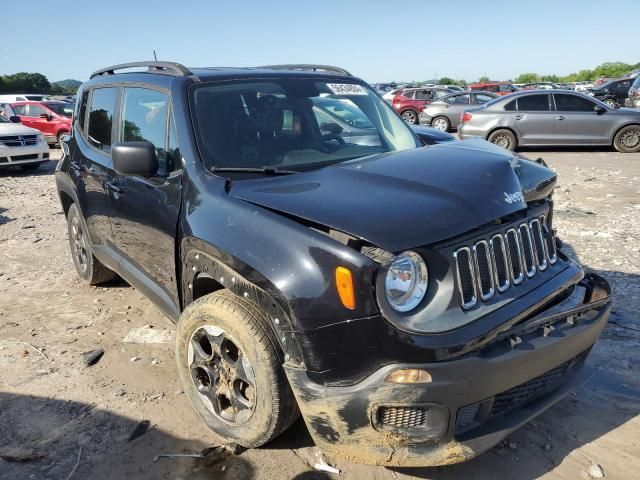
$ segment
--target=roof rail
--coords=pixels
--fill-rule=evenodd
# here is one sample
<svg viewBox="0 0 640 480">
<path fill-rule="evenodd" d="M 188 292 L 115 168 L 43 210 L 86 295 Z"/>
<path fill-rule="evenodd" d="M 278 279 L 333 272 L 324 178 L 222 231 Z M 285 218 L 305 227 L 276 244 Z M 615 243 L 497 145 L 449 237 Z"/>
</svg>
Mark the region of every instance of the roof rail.
<svg viewBox="0 0 640 480">
<path fill-rule="evenodd" d="M 192 75 L 192 72 L 182 64 L 174 62 L 156 61 L 142 61 L 140 62 L 134 62 L 115 65 L 98 70 L 92 73 L 90 78 L 92 78 L 103 75 L 111 75 L 115 74 L 117 70 L 121 70 L 138 67 L 148 67 L 147 73 L 153 73 L 177 76 L 187 76 Z"/>
<path fill-rule="evenodd" d="M 280 65 L 269 65 L 257 67 L 256 68 L 279 70 L 292 70 L 315 71 L 324 71 L 332 73 L 336 73 L 342 75 L 348 76 L 352 76 L 351 73 L 346 70 L 339 67 L 327 65 L 313 64 L 284 64 Z"/>
</svg>

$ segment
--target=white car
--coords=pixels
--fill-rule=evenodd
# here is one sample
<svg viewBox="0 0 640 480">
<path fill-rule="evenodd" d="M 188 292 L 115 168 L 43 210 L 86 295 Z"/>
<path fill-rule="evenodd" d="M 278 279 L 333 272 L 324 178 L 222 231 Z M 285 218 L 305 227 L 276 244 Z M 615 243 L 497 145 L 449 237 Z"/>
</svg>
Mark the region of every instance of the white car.
<svg viewBox="0 0 640 480">
<path fill-rule="evenodd" d="M 0 103 L 11 103 L 23 101 L 43 101 L 50 100 L 50 96 L 45 94 L 12 94 L 10 95 L 0 95 Z"/>
<path fill-rule="evenodd" d="M 19 166 L 25 170 L 34 170 L 38 168 L 40 164 L 49 160 L 49 148 L 42 133 L 35 129 L 25 126 L 20 123 L 13 123 L 0 114 L 0 167 Z"/>
<path fill-rule="evenodd" d="M 405 88 L 401 88 L 397 89 L 394 89 L 389 91 L 382 96 L 382 98 L 390 104 L 392 103 L 394 97 L 404 89 Z"/>
</svg>

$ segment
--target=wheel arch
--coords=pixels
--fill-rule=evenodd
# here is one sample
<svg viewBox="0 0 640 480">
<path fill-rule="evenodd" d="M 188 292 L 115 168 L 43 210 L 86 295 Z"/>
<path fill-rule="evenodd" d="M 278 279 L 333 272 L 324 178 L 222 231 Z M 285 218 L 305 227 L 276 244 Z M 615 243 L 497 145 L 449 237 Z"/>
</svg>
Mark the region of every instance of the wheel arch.
<svg viewBox="0 0 640 480">
<path fill-rule="evenodd" d="M 634 126 L 640 127 L 640 122 L 636 121 L 630 121 L 617 127 L 613 132 L 611 137 L 611 141 L 610 145 L 614 145 L 616 137 L 621 130 L 627 127 Z"/>
<path fill-rule="evenodd" d="M 183 309 L 197 299 L 220 290 L 227 290 L 233 294 L 251 302 L 264 311 L 269 320 L 269 327 L 277 337 L 280 348 L 284 354 L 285 359 L 303 365 L 303 359 L 291 320 L 291 313 L 286 299 L 278 294 L 278 289 L 258 272 L 243 264 L 241 269 L 232 267 L 228 264 L 237 265 L 242 262 L 220 251 L 206 242 L 195 238 L 186 238 L 182 243 L 181 265 L 182 269 L 181 282 Z"/>
</svg>

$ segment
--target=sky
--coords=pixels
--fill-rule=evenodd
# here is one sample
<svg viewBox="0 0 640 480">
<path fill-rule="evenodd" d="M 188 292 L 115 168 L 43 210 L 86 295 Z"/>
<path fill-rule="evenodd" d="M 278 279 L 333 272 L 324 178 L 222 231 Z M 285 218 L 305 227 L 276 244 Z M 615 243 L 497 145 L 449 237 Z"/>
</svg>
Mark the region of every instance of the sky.
<svg viewBox="0 0 640 480">
<path fill-rule="evenodd" d="M 548 0 L 502 2 L 407 0 L 400 2 L 373 0 L 243 0 L 229 1 L 207 0 L 67 0 L 57 4 L 42 0 L 28 1 L 0 0 L 0 10 L 3 21 L 3 38 L 0 42 L 0 75 L 22 71 L 43 73 L 52 81 L 70 78 L 85 80 L 96 69 L 118 63 L 152 59 L 155 48 L 159 60 L 177 61 L 191 67 L 212 66 L 252 66 L 281 63 L 317 63 L 337 65 L 370 82 L 426 80 L 446 76 L 472 81 L 485 74 L 495 80 L 514 78 L 520 73 L 563 74 L 594 67 L 606 61 L 640 62 L 640 49 L 637 25 L 640 18 L 640 0 L 618 0 L 613 3 L 585 0 Z"/>
</svg>

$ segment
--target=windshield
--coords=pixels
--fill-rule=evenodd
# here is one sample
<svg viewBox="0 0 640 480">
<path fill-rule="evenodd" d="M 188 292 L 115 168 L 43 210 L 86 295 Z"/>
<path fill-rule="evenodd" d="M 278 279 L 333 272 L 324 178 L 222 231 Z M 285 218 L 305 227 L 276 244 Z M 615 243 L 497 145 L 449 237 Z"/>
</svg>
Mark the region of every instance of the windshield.
<svg viewBox="0 0 640 480">
<path fill-rule="evenodd" d="M 62 102 L 58 103 L 47 103 L 45 104 L 50 110 L 59 115 L 65 116 L 70 118 L 73 113 L 74 105 L 69 103 Z"/>
<path fill-rule="evenodd" d="M 197 142 L 201 153 L 208 167 L 275 167 L 284 169 L 311 168 L 370 155 L 419 147 L 419 142 L 411 130 L 380 97 L 367 87 L 359 84 L 321 81 L 315 79 L 285 78 L 269 81 L 238 82 L 223 84 L 202 84 L 191 87 L 190 98 Z M 369 132 L 364 136 L 352 130 L 365 129 Z"/>
</svg>

